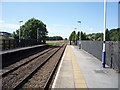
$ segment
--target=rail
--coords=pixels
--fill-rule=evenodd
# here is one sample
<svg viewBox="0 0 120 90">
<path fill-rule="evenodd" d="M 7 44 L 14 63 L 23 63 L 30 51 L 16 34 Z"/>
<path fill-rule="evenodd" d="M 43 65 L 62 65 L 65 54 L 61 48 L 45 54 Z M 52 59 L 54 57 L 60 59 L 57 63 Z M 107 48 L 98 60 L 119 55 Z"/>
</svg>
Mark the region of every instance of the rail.
<svg viewBox="0 0 120 90">
<path fill-rule="evenodd" d="M 18 89 L 21 88 L 22 85 L 26 83 L 28 80 L 29 79 L 53 56 L 60 50 L 61 47 L 63 47 L 63 45 L 60 47 L 55 49 L 54 50 L 50 49 L 47 51 L 47 53 L 46 53 L 46 51 L 40 55 L 40 57 L 38 57 L 38 55 L 34 57 L 32 60 L 33 62 L 30 61 L 31 62 L 31 64 L 28 66 L 28 64 L 29 62 L 26 63 L 22 65 L 24 65 L 27 64 L 27 67 L 25 66 L 25 67 L 21 67 L 21 69 L 20 70 L 17 68 L 17 72 L 16 69 L 13 70 L 9 72 L 7 72 L 7 73 L 2 75 L 4 79 L 3 79 L 4 82 L 3 82 L 3 88 L 6 88 L 9 87 L 8 85 L 10 84 L 10 87 L 12 87 L 13 89 Z M 8 81 L 9 77 L 14 77 L 12 78 L 13 80 L 10 80 L 9 83 L 6 82 Z M 27 69 L 27 67 L 28 67 L 29 70 L 27 70 L 27 72 L 26 72 L 22 70 L 24 68 L 25 71 L 25 68 Z M 35 63 L 37 63 L 37 62 L 41 62 L 41 64 L 40 65 L 35 64 Z M 33 65 L 33 66 L 36 65 L 34 68 L 31 68 L 31 65 Z M 14 82 L 15 79 L 16 81 L 15 81 L 16 83 L 15 84 L 13 83 L 12 84 L 10 82 Z M 33 61 L 34 58 L 36 58 L 36 60 Z M 8 79 L 5 76 L 7 76 L 8 75 Z M 11 74 L 8 75 L 8 73 L 11 73 Z M 48 57 L 45 56 L 47 55 Z M 37 58 L 39 58 L 38 60 Z M 36 62 L 34 62 L 34 61 L 36 61 Z M 34 64 L 32 64 L 32 63 L 34 63 Z M 33 69 L 32 71 L 31 69 Z M 20 72 L 22 72 L 21 74 Z M 17 79 L 19 79 L 18 81 Z M 53 52 L 51 53 L 51 52 Z M 41 56 L 41 55 L 43 55 Z M 41 61 L 42 60 L 42 62 Z M 27 73 L 29 73 L 27 74 Z M 19 75 L 17 76 L 17 75 Z M 4 84 L 6 84 L 4 85 Z M 52 51 L 51 50 L 52 50 Z M 46 54 L 45 53 L 46 53 Z M 45 54 L 45 55 L 44 54 Z M 48 54 L 48 55 L 47 54 Z M 20 66 L 19 66 L 20 67 Z M 30 69 L 31 68 L 31 69 Z M 14 71 L 15 70 L 15 71 Z M 30 70 L 30 71 L 29 70 Z M 14 71 L 14 72 L 13 72 Z M 12 72 L 12 73 L 11 72 Z M 19 74 L 18 73 L 19 73 Z M 24 76 L 25 75 L 25 76 Z M 4 81 L 5 80 L 5 81 Z M 5 86 L 5 87 L 4 87 Z M 6 86 L 7 86 L 7 87 Z"/>
</svg>

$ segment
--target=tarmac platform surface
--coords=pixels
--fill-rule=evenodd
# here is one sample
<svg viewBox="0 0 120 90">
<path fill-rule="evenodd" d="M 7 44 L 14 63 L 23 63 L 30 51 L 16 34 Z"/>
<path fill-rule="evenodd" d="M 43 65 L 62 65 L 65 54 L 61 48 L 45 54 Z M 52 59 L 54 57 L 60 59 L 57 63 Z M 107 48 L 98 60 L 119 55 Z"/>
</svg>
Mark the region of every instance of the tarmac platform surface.
<svg viewBox="0 0 120 90">
<path fill-rule="evenodd" d="M 110 68 L 106 65 L 107 68 L 102 68 L 102 64 L 101 61 L 96 58 L 92 55 L 83 50 L 78 48 L 77 46 L 67 45 L 66 49 L 63 56 L 54 81 L 52 88 L 84 88 L 115 88 L 115 89 L 118 88 L 118 76 L 119 74 L 114 70 Z"/>
<path fill-rule="evenodd" d="M 25 50 L 38 47 L 45 46 L 47 44 L 42 44 L 40 45 L 35 45 L 26 47 L 22 47 L 13 49 L 2 51 L 0 51 L 0 55 L 3 54 L 14 52 L 22 50 Z"/>
</svg>

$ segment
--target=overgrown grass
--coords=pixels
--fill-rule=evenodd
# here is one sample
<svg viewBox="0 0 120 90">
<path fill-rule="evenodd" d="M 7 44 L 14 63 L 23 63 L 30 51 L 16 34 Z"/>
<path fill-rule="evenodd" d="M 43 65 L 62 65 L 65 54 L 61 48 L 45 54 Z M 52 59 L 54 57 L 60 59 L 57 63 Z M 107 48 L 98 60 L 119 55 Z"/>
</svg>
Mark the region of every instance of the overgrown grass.
<svg viewBox="0 0 120 90">
<path fill-rule="evenodd" d="M 59 44 L 64 42 L 64 40 L 60 40 L 56 41 L 46 41 L 46 44 L 51 45 L 59 45 Z"/>
<path fill-rule="evenodd" d="M 2 35 L 1 37 L 0 35 L 0 39 L 3 39 Z"/>
</svg>

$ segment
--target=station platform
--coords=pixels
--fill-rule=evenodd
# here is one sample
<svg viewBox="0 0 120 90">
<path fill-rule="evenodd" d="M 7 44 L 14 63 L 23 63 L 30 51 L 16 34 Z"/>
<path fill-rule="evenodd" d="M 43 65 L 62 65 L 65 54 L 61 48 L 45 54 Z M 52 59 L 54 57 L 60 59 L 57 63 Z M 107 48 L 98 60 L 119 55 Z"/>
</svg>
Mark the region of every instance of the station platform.
<svg viewBox="0 0 120 90">
<path fill-rule="evenodd" d="M 85 88 L 83 89 L 87 90 L 91 88 L 105 88 L 105 90 L 108 88 L 110 89 L 111 88 L 115 90 L 118 90 L 118 73 L 114 70 L 106 66 L 108 68 L 102 68 L 102 66 L 101 61 L 96 58 L 90 54 L 83 50 L 78 48 L 77 46 L 67 45 L 66 49 L 63 56 L 59 66 L 58 71 L 56 75 L 55 79 L 52 86 L 52 89 L 65 88 L 72 88 L 72 90 L 76 89 L 77 88 Z"/>
<path fill-rule="evenodd" d="M 36 45 L 32 46 L 24 47 L 14 49 L 2 51 L 0 51 L 0 59 L 1 57 L 0 62 L 0 69 L 3 69 L 3 68 L 15 63 L 25 58 L 30 56 L 43 50 L 47 48 L 48 46 L 45 44 L 39 44 L 41 45 Z M 1 73 L 1 70 L 0 71 Z"/>
<path fill-rule="evenodd" d="M 47 44 L 40 44 L 42 45 L 37 45 L 25 47 L 17 48 L 8 50 L 2 51 L 0 51 L 0 55 L 3 54 L 10 53 L 18 51 L 25 50 L 38 47 L 45 46 Z"/>
</svg>

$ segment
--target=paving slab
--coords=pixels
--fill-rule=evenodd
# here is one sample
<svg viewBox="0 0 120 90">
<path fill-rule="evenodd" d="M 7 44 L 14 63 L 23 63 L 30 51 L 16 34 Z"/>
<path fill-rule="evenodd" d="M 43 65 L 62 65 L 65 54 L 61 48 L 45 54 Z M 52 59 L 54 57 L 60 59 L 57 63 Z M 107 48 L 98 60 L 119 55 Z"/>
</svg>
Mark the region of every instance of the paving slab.
<svg viewBox="0 0 120 90">
<path fill-rule="evenodd" d="M 64 56 L 62 59 L 62 61 L 60 69 L 59 74 L 55 83 L 54 89 L 55 88 L 74 88 L 74 81 L 72 69 L 72 65 L 71 60 L 70 53 L 67 53 L 71 51 L 70 50 L 67 45 L 65 52 L 63 56 Z"/>
<path fill-rule="evenodd" d="M 118 76 L 119 74 L 114 70 L 110 68 L 106 65 L 107 68 L 102 68 L 102 64 L 100 60 L 97 59 L 97 58 L 83 50 L 78 48 L 77 46 L 68 45 L 62 58 L 61 65 L 60 63 L 59 71 L 58 71 L 53 84 L 52 88 L 57 88 L 57 90 L 59 90 L 59 88 L 65 88 L 71 90 L 71 89 L 74 90 L 118 90 Z"/>
<path fill-rule="evenodd" d="M 57 89 L 58 90 L 58 88 L 62 88 L 62 89 L 64 88 L 68 88 L 74 90 L 76 89 L 74 88 L 87 88 L 87 86 L 83 76 L 81 72 L 80 71 L 79 65 L 78 65 L 76 61 L 77 61 L 75 55 L 73 51 L 73 47 L 72 49 L 73 46 L 68 45 L 66 48 L 65 52 L 61 61 L 57 74 L 53 84 L 52 88 L 57 88 Z"/>
<path fill-rule="evenodd" d="M 72 47 L 77 58 L 77 61 L 81 70 L 83 74 L 88 87 L 89 88 L 118 88 L 118 73 L 114 70 L 110 68 L 108 68 L 110 67 L 106 65 L 107 68 L 102 68 L 102 64 L 100 60 L 97 59 L 97 58 L 83 50 L 78 48 L 79 47 L 76 46 Z"/>
</svg>

